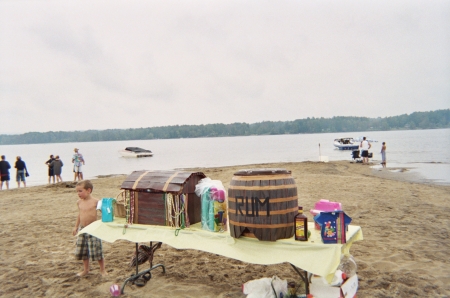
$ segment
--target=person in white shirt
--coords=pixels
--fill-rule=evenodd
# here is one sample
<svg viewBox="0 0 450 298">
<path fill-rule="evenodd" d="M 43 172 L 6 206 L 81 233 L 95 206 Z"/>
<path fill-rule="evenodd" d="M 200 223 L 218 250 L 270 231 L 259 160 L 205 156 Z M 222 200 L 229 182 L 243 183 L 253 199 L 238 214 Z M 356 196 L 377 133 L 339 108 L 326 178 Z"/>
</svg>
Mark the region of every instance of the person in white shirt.
<svg viewBox="0 0 450 298">
<path fill-rule="evenodd" d="M 78 181 L 82 181 L 83 179 L 82 165 L 86 164 L 82 154 L 80 153 L 78 148 L 75 148 L 74 151 L 75 153 L 72 158 L 72 163 L 74 163 L 74 180 L 75 182 L 78 178 Z"/>
<path fill-rule="evenodd" d="M 362 151 L 361 155 L 363 159 L 363 164 L 368 164 L 369 162 L 369 154 L 368 150 L 372 147 L 371 146 L 370 142 L 366 140 L 366 137 L 363 137 L 363 141 L 360 143 L 360 147 Z"/>
</svg>

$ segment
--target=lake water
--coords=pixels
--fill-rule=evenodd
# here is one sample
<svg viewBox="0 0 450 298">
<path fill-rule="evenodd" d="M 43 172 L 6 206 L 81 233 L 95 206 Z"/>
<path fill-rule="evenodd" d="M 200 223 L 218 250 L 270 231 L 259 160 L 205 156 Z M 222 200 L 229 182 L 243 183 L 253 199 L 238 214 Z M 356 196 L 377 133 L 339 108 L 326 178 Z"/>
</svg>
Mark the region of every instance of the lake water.
<svg viewBox="0 0 450 298">
<path fill-rule="evenodd" d="M 373 163 L 378 164 L 382 158 L 379 154 L 383 140 L 387 145 L 387 168 L 406 167 L 412 172 L 417 172 L 423 177 L 423 181 L 439 184 L 450 184 L 450 129 L 391 131 L 309 134 L 208 138 L 123 141 L 103 142 L 63 143 L 0 146 L 0 154 L 5 156 L 14 169 L 15 156 L 20 155 L 26 163 L 31 176 L 27 178 L 27 186 L 47 184 L 47 168 L 45 164 L 50 154 L 59 155 L 64 164 L 62 175 L 64 180 L 73 180 L 73 176 L 71 158 L 75 147 L 79 148 L 85 159 L 84 179 L 94 178 L 99 175 L 120 174 L 128 174 L 136 170 L 164 170 L 197 167 L 210 167 L 279 162 L 319 161 L 319 156 L 327 156 L 330 161 L 345 160 L 352 161 L 351 151 L 341 151 L 334 148 L 333 139 L 343 137 L 360 137 L 365 136 L 378 141 L 373 143 L 370 152 L 374 153 Z M 144 158 L 122 158 L 118 152 L 126 147 L 140 147 L 151 150 L 155 156 Z M 11 170 L 10 188 L 16 188 L 15 169 Z"/>
</svg>

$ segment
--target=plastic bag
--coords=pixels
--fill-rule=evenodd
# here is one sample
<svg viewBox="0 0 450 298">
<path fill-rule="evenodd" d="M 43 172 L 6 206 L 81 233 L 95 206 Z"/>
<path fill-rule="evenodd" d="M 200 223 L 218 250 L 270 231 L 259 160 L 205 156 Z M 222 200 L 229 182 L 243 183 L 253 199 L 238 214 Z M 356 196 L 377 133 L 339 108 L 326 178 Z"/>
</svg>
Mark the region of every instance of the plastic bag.
<svg viewBox="0 0 450 298">
<path fill-rule="evenodd" d="M 271 277 L 273 278 L 263 278 L 247 282 L 242 285 L 242 289 L 243 293 L 247 295 L 247 298 L 267 298 L 282 297 L 287 294 L 287 280 L 282 280 L 276 276 Z"/>
<path fill-rule="evenodd" d="M 196 186 L 195 192 L 201 199 L 201 223 L 202 229 L 215 232 L 227 230 L 227 206 L 225 188 L 220 180 L 212 180 L 209 178 L 203 178 Z"/>
</svg>

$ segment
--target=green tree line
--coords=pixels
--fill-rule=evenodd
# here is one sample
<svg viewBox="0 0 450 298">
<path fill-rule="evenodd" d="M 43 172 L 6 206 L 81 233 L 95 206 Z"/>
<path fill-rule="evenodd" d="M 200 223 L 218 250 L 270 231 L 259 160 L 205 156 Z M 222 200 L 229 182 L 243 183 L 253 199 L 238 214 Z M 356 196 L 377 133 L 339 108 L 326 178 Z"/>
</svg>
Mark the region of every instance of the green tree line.
<svg viewBox="0 0 450 298">
<path fill-rule="evenodd" d="M 251 124 L 243 123 L 221 124 L 191 125 L 179 125 L 143 128 L 76 131 L 68 131 L 32 132 L 16 135 L 0 135 L 0 145 L 50 143 L 79 142 L 113 141 L 126 140 L 168 139 L 179 138 L 217 137 L 236 136 L 293 134 L 367 131 L 408 130 L 446 128 L 450 128 L 450 109 L 425 112 L 418 112 L 383 118 L 351 117 L 313 118 L 299 119 L 292 121 L 265 121 Z"/>
</svg>

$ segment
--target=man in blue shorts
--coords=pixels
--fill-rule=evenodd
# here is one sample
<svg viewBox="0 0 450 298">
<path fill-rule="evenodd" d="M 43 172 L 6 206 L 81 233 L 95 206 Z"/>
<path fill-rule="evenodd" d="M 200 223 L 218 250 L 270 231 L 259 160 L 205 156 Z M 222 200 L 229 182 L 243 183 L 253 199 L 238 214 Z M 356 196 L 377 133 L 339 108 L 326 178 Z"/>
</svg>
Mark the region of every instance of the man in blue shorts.
<svg viewBox="0 0 450 298">
<path fill-rule="evenodd" d="M 25 178 L 27 171 L 25 162 L 22 160 L 20 156 L 17 156 L 16 158 L 15 167 L 17 171 L 16 175 L 16 179 L 18 188 L 20 188 L 20 181 L 22 181 L 24 187 L 26 187 L 26 180 Z"/>
</svg>

